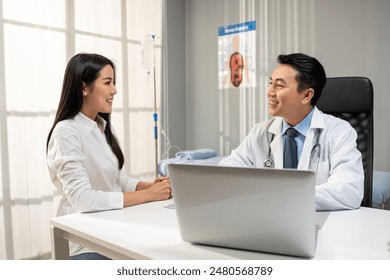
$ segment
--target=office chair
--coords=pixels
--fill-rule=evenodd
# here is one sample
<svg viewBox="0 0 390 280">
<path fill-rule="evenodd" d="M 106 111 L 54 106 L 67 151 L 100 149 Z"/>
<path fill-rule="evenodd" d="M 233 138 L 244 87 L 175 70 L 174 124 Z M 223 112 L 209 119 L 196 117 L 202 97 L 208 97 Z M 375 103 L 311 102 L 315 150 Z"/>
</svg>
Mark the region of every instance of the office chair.
<svg viewBox="0 0 390 280">
<path fill-rule="evenodd" d="M 362 154 L 363 165 L 365 174 L 364 189 L 364 197 L 361 205 L 367 207 L 372 207 L 373 155 L 373 87 L 371 82 L 368 78 L 362 77 L 337 77 L 333 78 L 328 78 L 320 98 L 317 103 L 317 106 L 322 112 L 336 116 L 349 122 L 354 127 L 357 132 L 357 147 Z"/>
</svg>

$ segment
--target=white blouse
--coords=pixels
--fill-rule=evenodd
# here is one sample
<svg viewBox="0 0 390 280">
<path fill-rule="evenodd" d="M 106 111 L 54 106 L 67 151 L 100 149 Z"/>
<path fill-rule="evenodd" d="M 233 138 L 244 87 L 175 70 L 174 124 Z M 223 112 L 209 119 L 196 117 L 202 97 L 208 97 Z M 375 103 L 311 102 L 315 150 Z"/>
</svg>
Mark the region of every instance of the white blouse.
<svg viewBox="0 0 390 280">
<path fill-rule="evenodd" d="M 57 215 L 69 214 L 77 211 L 82 212 L 88 212 L 123 208 L 123 191 L 135 191 L 138 180 L 133 179 L 126 176 L 118 169 L 118 161 L 107 142 L 105 136 L 99 128 L 98 124 L 81 113 L 80 113 L 72 119 L 62 121 L 58 123 L 54 129 L 49 143 L 47 157 L 47 162 L 51 178 L 56 188 L 62 192 L 62 196 Z M 106 124 L 105 120 L 98 116 L 103 131 Z"/>
<path fill-rule="evenodd" d="M 105 136 L 102 132 L 106 124 L 105 120 L 98 116 L 97 123 L 80 113 L 72 119 L 62 121 L 58 123 L 54 129 L 49 142 L 47 156 L 47 162 L 51 179 L 56 188 L 61 191 L 62 196 L 56 216 L 64 215 L 76 212 L 89 212 L 123 208 L 124 197 L 122 192 L 135 191 L 136 186 L 139 181 L 124 175 L 118 167 L 118 161 L 107 142 Z M 71 254 L 76 253 L 71 250 Z"/>
</svg>

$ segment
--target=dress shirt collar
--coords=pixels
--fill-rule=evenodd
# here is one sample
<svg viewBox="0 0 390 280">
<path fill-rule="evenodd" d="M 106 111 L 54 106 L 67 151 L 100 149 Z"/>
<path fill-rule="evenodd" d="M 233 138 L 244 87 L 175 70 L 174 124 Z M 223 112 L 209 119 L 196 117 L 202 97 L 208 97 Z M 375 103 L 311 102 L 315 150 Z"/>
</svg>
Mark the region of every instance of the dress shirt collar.
<svg viewBox="0 0 390 280">
<path fill-rule="evenodd" d="M 294 127 L 298 132 L 306 137 L 308 131 L 310 127 L 310 126 L 314 111 L 314 107 L 313 107 L 309 114 L 299 123 Z M 283 118 L 282 131 L 283 136 L 287 129 L 291 127 Z"/>
<path fill-rule="evenodd" d="M 89 118 L 82 113 L 80 111 L 75 117 L 74 119 L 79 122 L 89 131 L 91 132 L 93 129 L 98 128 L 103 134 L 107 123 L 106 122 L 100 115 L 97 115 L 96 121 L 94 121 Z"/>
</svg>

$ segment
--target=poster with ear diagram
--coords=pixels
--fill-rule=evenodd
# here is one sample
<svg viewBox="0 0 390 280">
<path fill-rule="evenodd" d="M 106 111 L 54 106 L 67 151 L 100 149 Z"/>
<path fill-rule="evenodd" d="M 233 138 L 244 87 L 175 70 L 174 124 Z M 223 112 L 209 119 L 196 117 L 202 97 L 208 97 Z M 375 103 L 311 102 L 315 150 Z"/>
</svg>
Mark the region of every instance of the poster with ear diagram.
<svg viewBox="0 0 390 280">
<path fill-rule="evenodd" d="M 219 89 L 224 89 L 248 87 L 256 87 L 256 21 L 252 21 L 248 22 L 218 27 L 218 77 Z"/>
</svg>

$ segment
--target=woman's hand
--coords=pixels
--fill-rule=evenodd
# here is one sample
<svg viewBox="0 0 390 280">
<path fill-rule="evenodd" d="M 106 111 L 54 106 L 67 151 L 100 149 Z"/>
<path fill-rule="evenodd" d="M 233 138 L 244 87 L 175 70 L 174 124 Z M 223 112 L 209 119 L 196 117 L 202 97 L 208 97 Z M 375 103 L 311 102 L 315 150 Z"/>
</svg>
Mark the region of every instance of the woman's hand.
<svg viewBox="0 0 390 280">
<path fill-rule="evenodd" d="M 158 177 L 152 182 L 147 182 L 141 181 L 137 184 L 136 191 L 130 192 L 124 192 L 124 207 L 135 205 L 147 202 L 164 200 L 172 198 L 171 188 L 170 181 L 169 177 Z"/>
<path fill-rule="evenodd" d="M 169 177 L 167 176 L 164 177 L 162 176 L 158 177 L 156 177 L 153 182 L 151 182 L 139 181 L 136 188 L 137 191 L 142 190 L 148 189 L 149 188 L 153 185 L 157 183 L 161 182 L 165 180 L 169 180 Z"/>
<path fill-rule="evenodd" d="M 171 192 L 171 188 L 170 181 L 168 177 L 157 177 L 154 182 L 146 191 L 148 191 L 149 197 L 149 201 L 153 201 L 162 200 L 168 199 L 172 197 Z"/>
<path fill-rule="evenodd" d="M 169 177 L 167 176 L 159 176 L 161 177 L 156 177 L 154 181 L 154 184 L 160 182 L 164 180 L 169 180 Z"/>
</svg>

